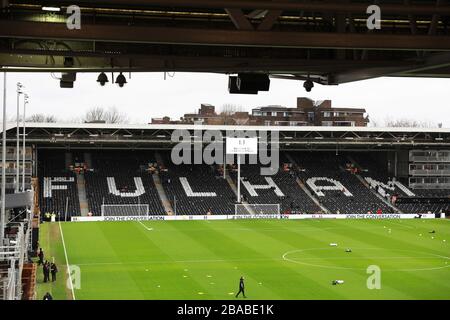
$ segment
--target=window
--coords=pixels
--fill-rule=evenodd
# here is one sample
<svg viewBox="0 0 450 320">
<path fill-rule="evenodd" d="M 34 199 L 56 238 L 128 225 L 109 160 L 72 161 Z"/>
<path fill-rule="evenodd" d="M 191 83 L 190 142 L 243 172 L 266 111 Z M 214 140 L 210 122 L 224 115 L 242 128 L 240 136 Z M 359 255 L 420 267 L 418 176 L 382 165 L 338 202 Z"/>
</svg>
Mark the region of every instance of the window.
<svg viewBox="0 0 450 320">
<path fill-rule="evenodd" d="M 333 122 L 331 121 L 322 121 L 322 126 L 333 126 Z"/>
<path fill-rule="evenodd" d="M 324 117 L 331 117 L 331 112 L 324 112 L 323 115 L 324 113 Z"/>
</svg>

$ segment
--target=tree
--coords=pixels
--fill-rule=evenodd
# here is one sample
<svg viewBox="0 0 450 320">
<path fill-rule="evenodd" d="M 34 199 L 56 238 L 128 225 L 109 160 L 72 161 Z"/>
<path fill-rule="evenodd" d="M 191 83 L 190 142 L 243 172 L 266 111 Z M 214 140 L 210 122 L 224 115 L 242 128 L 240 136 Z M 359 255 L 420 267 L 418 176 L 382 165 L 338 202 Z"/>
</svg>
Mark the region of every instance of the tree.
<svg viewBox="0 0 450 320">
<path fill-rule="evenodd" d="M 90 109 L 86 112 L 86 113 L 82 120 L 84 121 L 82 122 L 93 122 L 106 121 L 105 116 L 105 112 L 103 108 L 99 107 L 94 107 Z"/>
<path fill-rule="evenodd" d="M 106 110 L 101 107 L 93 107 L 87 111 L 85 115 L 82 119 L 83 122 L 94 122 L 117 123 L 127 123 L 128 119 L 126 115 L 119 112 L 114 106 Z"/>
<path fill-rule="evenodd" d="M 26 122 L 43 123 L 53 123 L 57 122 L 57 118 L 53 115 L 37 114 L 33 114 L 27 118 L 26 121 Z"/>
<path fill-rule="evenodd" d="M 225 124 L 231 124 L 230 122 L 232 118 L 233 115 L 237 112 L 242 112 L 243 110 L 242 106 L 238 106 L 233 104 L 224 104 L 222 107 L 220 114 L 219 114 L 222 119 L 224 125 Z"/>
<path fill-rule="evenodd" d="M 429 128 L 436 127 L 438 126 L 434 123 L 430 122 L 413 120 L 413 119 L 402 118 L 400 119 L 387 119 L 386 118 L 385 123 L 387 127 L 404 127 L 423 128 Z"/>
<path fill-rule="evenodd" d="M 236 105 L 232 104 L 224 104 L 222 107 L 220 114 L 223 115 L 233 115 L 234 113 L 243 111 L 243 107 L 241 106 Z"/>
<path fill-rule="evenodd" d="M 128 122 L 128 118 L 125 113 L 121 113 L 114 107 L 112 107 L 108 109 L 105 114 L 106 122 L 109 123 L 126 123 Z"/>
</svg>

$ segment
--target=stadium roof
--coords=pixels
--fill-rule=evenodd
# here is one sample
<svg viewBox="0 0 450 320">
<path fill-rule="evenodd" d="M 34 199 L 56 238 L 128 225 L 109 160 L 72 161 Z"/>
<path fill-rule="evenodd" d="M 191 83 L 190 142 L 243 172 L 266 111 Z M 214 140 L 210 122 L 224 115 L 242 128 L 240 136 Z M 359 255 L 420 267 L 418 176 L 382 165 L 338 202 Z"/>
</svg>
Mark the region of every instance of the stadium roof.
<svg viewBox="0 0 450 320">
<path fill-rule="evenodd" d="M 2 0 L 0 4 L 0 67 L 7 67 L 7 71 L 44 72 L 70 71 L 75 72 L 125 71 L 136 72 L 161 72 L 165 71 L 230 73 L 245 72 L 263 72 L 275 77 L 304 80 L 309 77 L 318 83 L 331 85 L 383 76 L 416 77 L 450 77 L 450 5 L 440 0 L 417 0 L 412 3 L 395 0 L 380 1 L 382 29 L 369 31 L 366 24 L 368 18 L 367 9 L 375 1 L 363 0 L 338 1 L 334 0 L 310 1 L 195 0 L 191 1 L 175 0 L 80 0 L 60 1 Z M 82 16 L 82 29 L 69 30 L 66 25 L 66 8 L 71 5 L 80 5 Z M 60 12 L 44 12 L 42 5 L 59 5 Z"/>
<path fill-rule="evenodd" d="M 450 134 L 450 128 L 433 128 L 411 127 L 353 127 L 345 126 L 341 127 L 337 126 L 256 126 L 234 125 L 204 125 L 182 124 L 120 124 L 98 123 L 26 123 L 27 128 L 47 129 L 53 131 L 60 129 L 87 129 L 120 130 L 178 130 L 216 130 L 225 131 L 229 130 L 238 131 L 272 131 L 295 132 L 307 132 L 311 131 L 322 132 L 369 132 L 416 133 L 446 133 Z M 6 126 L 8 130 L 16 128 L 16 123 L 8 122 Z M 0 128 L 2 128 L 1 123 Z"/>
<path fill-rule="evenodd" d="M 450 129 L 438 128 L 379 128 L 357 127 L 318 127 L 264 126 L 187 125 L 147 124 L 110 124 L 88 123 L 77 124 L 51 123 L 28 123 L 26 130 L 27 142 L 41 148 L 76 148 L 80 149 L 93 148 L 97 149 L 101 148 L 156 149 L 162 149 L 171 148 L 176 142 L 171 141 L 174 130 L 188 130 L 191 138 L 197 135 L 196 130 L 211 130 L 220 131 L 225 137 L 228 130 L 235 131 L 252 131 L 262 138 L 267 134 L 268 141 L 274 141 L 274 131 L 278 133 L 278 142 L 282 149 L 333 149 L 338 148 L 343 149 L 358 148 L 375 150 L 398 148 L 443 148 L 450 149 Z M 14 142 L 16 138 L 16 123 L 7 123 L 8 132 L 7 139 L 9 143 Z"/>
</svg>

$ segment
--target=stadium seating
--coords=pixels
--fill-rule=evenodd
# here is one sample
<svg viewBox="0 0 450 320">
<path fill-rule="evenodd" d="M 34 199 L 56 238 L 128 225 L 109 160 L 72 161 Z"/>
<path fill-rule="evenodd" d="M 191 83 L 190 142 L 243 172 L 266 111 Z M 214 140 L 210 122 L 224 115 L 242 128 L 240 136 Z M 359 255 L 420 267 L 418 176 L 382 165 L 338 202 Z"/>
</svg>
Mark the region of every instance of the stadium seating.
<svg viewBox="0 0 450 320">
<path fill-rule="evenodd" d="M 68 199 L 68 217 L 81 214 L 76 181 L 83 175 L 85 182 L 86 198 L 90 212 L 94 215 L 101 215 L 102 204 L 119 205 L 149 204 L 149 213 L 153 215 L 162 215 L 166 214 L 152 176 L 153 168 L 159 172 L 162 186 L 176 214 L 183 215 L 206 214 L 233 214 L 235 210 L 236 195 L 216 166 L 203 165 L 174 165 L 170 159 L 170 153 L 160 152 L 164 163 L 162 169 L 157 165 L 154 152 L 148 151 L 89 151 L 91 167 L 85 167 L 80 171 L 68 169 L 64 151 L 39 151 L 39 162 L 40 204 L 42 213 L 53 212 L 63 217 L 66 210 L 66 199 Z M 244 201 L 250 204 L 280 204 L 282 213 L 320 213 L 321 209 L 299 186 L 297 178 L 330 213 L 361 214 L 380 211 L 384 213 L 394 212 L 392 208 L 374 194 L 376 190 L 389 201 L 391 196 L 396 196 L 397 200 L 395 204 L 402 212 L 413 213 L 438 213 L 442 210 L 450 210 L 448 201 L 438 202 L 450 195 L 449 190 L 409 190 L 405 185 L 398 183 L 388 175 L 387 164 L 382 158 L 374 159 L 369 153 L 344 153 L 337 155 L 332 152 L 292 152 L 289 157 L 283 151 L 280 155 L 280 167 L 276 174 L 269 176 L 261 175 L 261 166 L 254 164 L 242 164 L 241 169 L 241 192 Z M 369 190 L 348 166 L 354 159 L 358 173 L 374 190 Z M 73 162 L 84 163 L 84 152 L 72 152 Z M 237 184 L 237 172 L 235 167 L 227 169 L 230 176 Z M 124 215 L 134 215 L 136 208 L 123 207 Z M 294 159 L 297 165 L 290 163 L 290 156 Z"/>
<path fill-rule="evenodd" d="M 164 161 L 167 169 L 160 173 L 162 184 L 176 214 L 183 215 L 208 214 L 209 211 L 212 214 L 230 214 L 234 213 L 234 204 L 236 196 L 225 179 L 221 176 L 214 166 L 203 165 L 173 165 L 168 154 L 164 154 Z"/>
<path fill-rule="evenodd" d="M 393 210 L 376 196 L 367 188 L 361 182 L 355 175 L 345 169 L 348 162 L 347 157 L 330 152 L 302 152 L 300 153 L 291 153 L 299 166 L 298 175 L 302 181 L 316 196 L 323 205 L 333 213 L 350 214 L 364 214 L 370 211 L 374 213 L 379 210 L 383 213 L 387 213 Z"/>
<path fill-rule="evenodd" d="M 80 208 L 77 187 L 77 179 L 76 175 L 65 167 L 65 163 L 64 152 L 58 151 L 40 151 L 38 158 L 38 170 L 40 194 L 39 200 L 41 213 L 56 213 L 62 220 L 65 216 L 66 210 L 66 200 L 67 202 L 67 217 L 80 215 Z"/>
<path fill-rule="evenodd" d="M 149 214 L 154 215 L 164 215 L 165 211 L 162 205 L 153 180 L 151 174 L 148 170 L 148 164 L 155 162 L 153 153 L 141 151 L 104 151 L 91 153 L 92 165 L 85 173 L 86 193 L 90 212 L 94 215 L 101 215 L 101 204 L 126 205 L 149 204 Z M 123 215 L 133 215 L 135 209 L 130 207 L 128 208 L 124 207 Z"/>
<path fill-rule="evenodd" d="M 283 170 L 283 164 L 289 162 L 281 153 L 280 162 L 280 167 L 275 175 L 262 176 L 260 171 L 261 167 L 253 164 L 241 165 L 241 191 L 245 201 L 251 204 L 281 204 L 281 212 L 304 213 L 319 213 L 320 209 L 305 192 L 301 189 L 296 180 L 296 175 L 287 170 Z M 236 184 L 237 181 L 237 171 L 233 170 L 230 174 Z"/>
<path fill-rule="evenodd" d="M 375 161 L 371 155 L 366 153 L 351 153 L 351 156 L 361 168 L 361 175 L 365 177 L 374 179 L 390 187 L 390 188 L 383 186 L 380 191 L 383 193 L 386 192 L 391 196 L 395 196 L 397 199 L 395 203 L 395 206 L 405 213 L 440 213 L 442 211 L 450 211 L 450 203 L 446 201 L 439 202 L 450 197 L 450 189 L 407 189 L 407 185 L 406 181 L 403 188 L 399 188 L 399 186 L 392 183 L 393 178 L 389 176 L 387 168 L 387 162 L 381 161 Z"/>
</svg>

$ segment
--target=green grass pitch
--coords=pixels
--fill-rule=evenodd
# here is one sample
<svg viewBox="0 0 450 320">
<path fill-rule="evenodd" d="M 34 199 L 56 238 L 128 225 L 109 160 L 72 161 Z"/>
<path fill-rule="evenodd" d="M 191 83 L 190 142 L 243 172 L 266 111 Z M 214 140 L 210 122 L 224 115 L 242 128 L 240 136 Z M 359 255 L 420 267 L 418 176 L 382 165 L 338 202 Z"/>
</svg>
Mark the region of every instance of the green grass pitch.
<svg viewBox="0 0 450 320">
<path fill-rule="evenodd" d="M 170 221 L 60 223 L 69 264 L 79 266 L 81 273 L 81 288 L 73 290 L 77 299 L 235 299 L 240 275 L 245 277 L 247 299 L 450 299 L 450 221 L 446 220 L 329 220 L 246 220 L 224 221 Z M 64 247 L 58 222 L 41 225 L 40 243 L 46 253 L 46 259 L 55 259 L 60 269 L 58 282 L 50 284 L 42 284 L 42 269 L 38 271 L 38 299 L 48 290 L 57 299 L 72 299 L 71 290 L 66 288 L 65 274 L 66 266 Z M 366 268 L 371 265 L 379 266 L 381 271 L 381 289 L 368 290 L 367 283 L 369 275 Z M 344 284 L 332 286 L 331 281 L 344 279 Z M 353 252 L 345 252 L 350 247 Z"/>
</svg>

